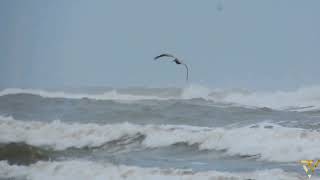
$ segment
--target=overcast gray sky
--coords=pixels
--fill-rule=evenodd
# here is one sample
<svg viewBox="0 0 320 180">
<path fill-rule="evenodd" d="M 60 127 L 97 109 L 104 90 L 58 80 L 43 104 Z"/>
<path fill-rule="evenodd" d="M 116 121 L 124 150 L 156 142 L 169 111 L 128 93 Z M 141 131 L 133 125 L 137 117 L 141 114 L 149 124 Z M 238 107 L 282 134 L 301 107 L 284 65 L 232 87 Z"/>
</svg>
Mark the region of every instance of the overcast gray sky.
<svg viewBox="0 0 320 180">
<path fill-rule="evenodd" d="M 186 62 L 190 67 L 190 83 L 201 84 L 217 88 L 282 89 L 289 89 L 303 86 L 320 84 L 320 22 L 320 0 L 202 0 L 198 1 L 174 0 L 137 0 L 133 1 L 113 0 L 70 0 L 66 1 L 60 0 L 0 0 L 0 87 L 27 87 L 31 88 L 73 86 L 111 86 L 115 87 L 140 86 L 184 86 L 185 74 L 184 67 L 177 66 L 169 62 L 153 62 L 153 57 L 164 52 L 169 52 L 175 54 Z M 223 8 L 220 12 L 217 7 L 219 1 Z"/>
</svg>

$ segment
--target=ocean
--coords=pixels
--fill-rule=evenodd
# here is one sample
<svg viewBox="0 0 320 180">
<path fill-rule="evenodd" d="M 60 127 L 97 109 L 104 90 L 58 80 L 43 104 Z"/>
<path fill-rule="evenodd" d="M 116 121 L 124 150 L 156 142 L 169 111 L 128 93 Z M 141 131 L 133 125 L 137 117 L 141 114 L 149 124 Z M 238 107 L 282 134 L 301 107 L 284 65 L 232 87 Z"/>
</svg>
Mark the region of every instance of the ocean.
<svg viewBox="0 0 320 180">
<path fill-rule="evenodd" d="M 141 87 L 119 88 L 94 87 L 90 88 L 40 89 L 0 89 L 0 180 L 19 179 L 45 180 L 56 179 L 81 180 L 102 179 L 119 179 L 150 180 L 157 179 L 182 180 L 201 179 L 220 180 L 302 180 L 309 179 L 299 160 L 320 160 L 320 86 L 305 87 L 290 91 L 252 91 L 241 89 L 214 89 L 198 85 L 189 85 L 184 88 L 145 88 Z M 317 168 L 310 179 L 320 179 L 320 170 Z"/>
</svg>

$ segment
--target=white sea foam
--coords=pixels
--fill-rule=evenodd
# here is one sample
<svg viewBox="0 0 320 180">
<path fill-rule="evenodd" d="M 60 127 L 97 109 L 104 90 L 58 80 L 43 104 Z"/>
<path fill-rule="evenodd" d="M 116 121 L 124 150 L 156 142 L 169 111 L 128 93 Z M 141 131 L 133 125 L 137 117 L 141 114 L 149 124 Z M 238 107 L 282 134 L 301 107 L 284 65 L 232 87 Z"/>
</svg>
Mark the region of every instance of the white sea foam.
<svg viewBox="0 0 320 180">
<path fill-rule="evenodd" d="M 267 107 L 275 109 L 287 109 L 298 110 L 302 111 L 309 110 L 320 109 L 320 86 L 312 86 L 314 87 L 301 88 L 295 91 L 288 91 L 264 92 L 242 93 L 233 93 L 229 94 L 221 100 L 225 102 L 237 103 L 237 104 L 250 106 L 261 107 Z"/>
<path fill-rule="evenodd" d="M 184 88 L 181 95 L 181 98 L 184 99 L 200 98 L 207 99 L 209 98 L 209 94 L 211 93 L 211 90 L 205 86 L 197 85 L 193 84 L 195 85 L 190 85 Z"/>
<path fill-rule="evenodd" d="M 82 148 L 83 147 L 97 147 L 113 140 L 118 140 L 123 137 L 134 137 L 138 134 L 144 135 L 145 137 L 141 145 L 147 148 L 156 148 L 168 146 L 178 143 L 185 143 L 189 145 L 197 145 L 200 150 L 225 150 L 227 155 L 257 155 L 263 160 L 285 162 L 292 162 L 304 159 L 320 159 L 320 132 L 316 131 L 309 131 L 304 129 L 283 127 L 275 124 L 261 123 L 254 127 L 250 126 L 233 128 L 232 129 L 174 125 L 139 125 L 127 123 L 99 125 L 97 124 L 81 124 L 77 123 L 69 124 L 58 121 L 54 121 L 50 123 L 17 121 L 11 118 L 1 118 L 0 120 L 0 143 L 19 142 L 25 142 L 31 145 L 40 146 L 47 146 L 57 150 L 61 150 L 72 147 Z"/>
<path fill-rule="evenodd" d="M 165 99 L 155 96 L 149 96 L 137 95 L 123 94 L 119 93 L 115 90 L 113 90 L 100 94 L 92 94 L 72 93 L 68 93 L 61 91 L 51 91 L 32 89 L 25 89 L 11 88 L 9 89 L 5 89 L 1 91 L 0 92 L 0 96 L 15 94 L 27 94 L 38 95 L 42 97 L 51 98 L 61 98 L 76 99 L 80 99 L 85 98 L 97 100 L 126 100 L 130 101 L 139 100 L 146 100 L 153 99 L 160 100 Z"/>
<path fill-rule="evenodd" d="M 0 177 L 7 178 L 22 178 L 26 177 L 31 180 L 58 180 L 63 179 L 74 180 L 72 179 L 81 180 L 86 180 L 90 179 L 103 180 L 108 179 L 119 180 L 123 179 L 130 180 L 158 180 L 162 179 L 175 180 L 219 180 L 246 180 L 250 179 L 261 180 L 301 180 L 307 178 L 296 173 L 289 173 L 279 169 L 264 170 L 251 172 L 235 173 L 211 171 L 203 172 L 194 172 L 190 170 L 172 169 L 145 168 L 129 166 L 106 164 L 84 161 L 75 161 L 51 162 L 40 162 L 27 166 L 8 165 L 8 163 L 4 161 L 0 161 Z M 316 180 L 318 177 L 312 177 Z"/>
<path fill-rule="evenodd" d="M 183 90 L 182 97 L 183 99 L 195 98 L 197 97 L 224 103 L 231 103 L 237 105 L 249 107 L 266 107 L 274 109 L 283 110 L 287 110 L 304 111 L 311 110 L 320 109 L 320 86 L 313 86 L 301 88 L 293 91 L 286 91 L 264 92 L 250 92 L 246 90 L 236 89 L 227 90 L 223 90 L 219 89 L 211 90 L 205 87 L 196 85 L 190 85 Z"/>
<path fill-rule="evenodd" d="M 157 100 L 180 99 L 186 99 L 201 98 L 217 102 L 242 106 L 251 107 L 266 107 L 281 110 L 290 110 L 301 111 L 316 110 L 320 109 L 320 86 L 314 86 L 301 88 L 293 91 L 258 92 L 250 92 L 245 90 L 233 89 L 229 90 L 213 89 L 198 85 L 189 85 L 183 89 L 181 94 L 177 96 L 159 97 L 155 95 L 144 95 L 142 94 L 138 95 L 118 93 L 116 90 L 109 91 L 101 94 L 86 94 L 70 93 L 59 91 L 54 92 L 50 91 L 31 89 L 5 89 L 0 92 L 0 96 L 12 94 L 19 94 L 24 93 L 36 95 L 49 98 L 64 98 L 77 99 L 86 98 L 98 100 L 118 100 L 125 101 L 148 100 Z"/>
</svg>

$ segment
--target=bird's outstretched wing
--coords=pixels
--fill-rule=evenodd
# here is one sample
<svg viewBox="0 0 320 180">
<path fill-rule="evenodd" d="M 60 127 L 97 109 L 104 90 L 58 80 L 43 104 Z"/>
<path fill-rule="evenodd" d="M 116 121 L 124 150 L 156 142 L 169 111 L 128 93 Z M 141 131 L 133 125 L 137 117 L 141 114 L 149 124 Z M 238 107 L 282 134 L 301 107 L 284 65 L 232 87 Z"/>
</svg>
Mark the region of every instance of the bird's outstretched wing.
<svg viewBox="0 0 320 180">
<path fill-rule="evenodd" d="M 175 58 L 173 55 L 165 53 L 166 54 L 162 54 L 160 55 L 155 57 L 154 60 L 156 60 L 162 57 L 170 57 Z"/>
<path fill-rule="evenodd" d="M 174 56 L 170 54 L 165 53 L 163 54 L 162 54 L 158 56 L 157 56 L 153 59 L 156 60 L 163 57 L 167 57 L 174 58 L 173 61 L 174 62 L 179 65 L 184 65 L 186 69 L 186 81 L 188 81 L 189 71 L 189 69 L 187 65 L 180 60 Z"/>
<path fill-rule="evenodd" d="M 188 66 L 184 63 L 182 64 L 185 66 L 186 70 L 186 81 L 188 81 L 188 75 L 189 77 L 188 73 L 189 75 L 189 70 Z"/>
</svg>

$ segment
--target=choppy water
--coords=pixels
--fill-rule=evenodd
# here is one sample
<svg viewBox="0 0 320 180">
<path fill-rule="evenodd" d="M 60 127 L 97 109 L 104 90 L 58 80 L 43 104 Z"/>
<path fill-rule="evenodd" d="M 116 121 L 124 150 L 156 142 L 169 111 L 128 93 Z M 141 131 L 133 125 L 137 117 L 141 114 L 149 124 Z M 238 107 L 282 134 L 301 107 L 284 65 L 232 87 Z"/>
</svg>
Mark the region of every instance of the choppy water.
<svg viewBox="0 0 320 180">
<path fill-rule="evenodd" d="M 61 90 L 5 89 L 0 91 L 0 177 L 4 179 L 264 179 L 306 179 L 306 175 L 298 161 L 304 159 L 320 159 L 320 87 L 315 86 L 288 92 L 281 91 L 273 92 L 251 92 L 243 90 L 215 90 L 200 86 L 191 85 L 185 88 L 129 88 L 123 89 L 101 88 Z M 320 178 L 320 174 L 317 169 L 312 179 Z"/>
</svg>

